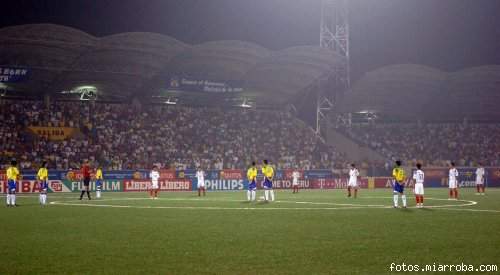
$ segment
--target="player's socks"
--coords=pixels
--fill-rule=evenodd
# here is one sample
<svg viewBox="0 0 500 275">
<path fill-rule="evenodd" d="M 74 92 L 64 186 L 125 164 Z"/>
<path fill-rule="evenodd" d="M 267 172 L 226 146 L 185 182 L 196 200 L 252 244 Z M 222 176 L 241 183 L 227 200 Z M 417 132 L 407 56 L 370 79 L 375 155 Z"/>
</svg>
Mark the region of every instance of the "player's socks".
<svg viewBox="0 0 500 275">
<path fill-rule="evenodd" d="M 82 199 L 84 194 L 85 194 L 85 190 L 83 190 L 81 191 L 80 200 Z"/>
<path fill-rule="evenodd" d="M 449 198 L 453 198 L 453 189 L 449 189 Z"/>
<path fill-rule="evenodd" d="M 268 201 L 269 199 L 269 192 L 270 191 L 266 190 L 264 192 L 265 201 Z"/>
<path fill-rule="evenodd" d="M 424 198 L 424 196 L 422 195 L 420 195 L 420 200 L 421 206 L 423 206 Z"/>
<path fill-rule="evenodd" d="M 253 190 L 251 192 L 251 200 L 254 201 L 256 200 L 256 192 L 257 191 Z"/>
<path fill-rule="evenodd" d="M 403 207 L 407 207 L 407 203 L 406 196 L 404 194 L 400 197 L 402 198 L 403 206 Z"/>
<path fill-rule="evenodd" d="M 7 206 L 10 206 L 10 194 L 7 194 L 6 199 Z"/>
<path fill-rule="evenodd" d="M 454 190 L 454 195 L 455 199 L 458 199 L 458 190 L 456 187 Z"/>
<path fill-rule="evenodd" d="M 394 206 L 397 207 L 398 207 L 398 195 L 396 194 L 394 195 L 393 196 Z"/>
<path fill-rule="evenodd" d="M 42 204 L 43 204 L 43 194 L 39 194 L 39 203 Z"/>
<path fill-rule="evenodd" d="M 47 194 L 44 194 L 43 200 L 44 198 L 44 204 L 48 203 L 47 202 Z"/>
<path fill-rule="evenodd" d="M 480 192 L 480 186 L 478 185 L 476 185 L 477 194 L 481 193 Z"/>
<path fill-rule="evenodd" d="M 250 190 L 248 190 L 247 193 L 247 201 L 251 201 L 251 197 L 252 195 Z"/>
<path fill-rule="evenodd" d="M 86 191 L 87 195 L 89 200 L 91 200 L 90 193 L 89 191 Z"/>
<path fill-rule="evenodd" d="M 274 201 L 275 197 L 274 194 L 274 190 L 270 190 L 270 195 L 271 201 Z"/>
<path fill-rule="evenodd" d="M 351 197 L 351 187 L 348 187 L 347 189 L 348 193 L 348 197 Z"/>
<path fill-rule="evenodd" d="M 11 194 L 11 204 L 12 206 L 16 206 L 16 195 L 15 194 Z"/>
<path fill-rule="evenodd" d="M 417 205 L 418 206 L 420 202 L 420 200 L 419 195 L 416 195 L 415 197 Z"/>
<path fill-rule="evenodd" d="M 96 191 L 96 196 L 97 198 L 101 198 L 101 191 L 99 190 Z"/>
</svg>

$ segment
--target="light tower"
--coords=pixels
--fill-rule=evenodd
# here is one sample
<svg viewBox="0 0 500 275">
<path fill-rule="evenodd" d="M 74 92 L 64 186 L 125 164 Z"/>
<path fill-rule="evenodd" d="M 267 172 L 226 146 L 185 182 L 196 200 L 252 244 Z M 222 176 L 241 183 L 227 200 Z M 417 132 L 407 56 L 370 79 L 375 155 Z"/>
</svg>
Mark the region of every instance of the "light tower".
<svg viewBox="0 0 500 275">
<path fill-rule="evenodd" d="M 326 121 L 328 113 L 334 108 L 334 104 L 338 101 L 342 94 L 350 89 L 349 44 L 348 0 L 322 0 L 320 31 L 320 47 L 334 51 L 340 58 L 337 62 L 332 72 L 328 73 L 324 80 L 319 80 L 316 117 L 316 131 L 317 135 L 321 135 L 321 127 Z M 320 83 L 326 81 L 326 84 Z"/>
</svg>

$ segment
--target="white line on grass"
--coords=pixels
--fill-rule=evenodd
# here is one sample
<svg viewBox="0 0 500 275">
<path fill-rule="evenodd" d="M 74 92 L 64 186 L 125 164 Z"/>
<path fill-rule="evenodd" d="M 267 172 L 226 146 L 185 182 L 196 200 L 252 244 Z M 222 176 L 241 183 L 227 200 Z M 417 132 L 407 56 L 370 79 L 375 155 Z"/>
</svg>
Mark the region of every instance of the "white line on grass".
<svg viewBox="0 0 500 275">
<path fill-rule="evenodd" d="M 344 206 L 342 207 L 264 207 L 260 208 L 256 207 L 226 207 L 204 206 L 144 206 L 122 205 L 99 204 L 93 203 L 88 204 L 64 202 L 56 201 L 49 203 L 53 205 L 77 206 L 98 207 L 121 208 L 155 209 L 195 209 L 218 210 L 328 210 L 351 209 L 361 209 L 372 208 L 389 209 L 393 206 L 379 205 L 342 204 L 337 203 L 317 202 L 276 201 L 273 203 L 289 203 L 304 204 L 321 205 Z M 196 198 L 161 198 L 161 200 L 180 201 L 194 201 L 201 202 L 205 201 L 228 202 L 243 202 L 242 200 L 226 199 L 206 199 L 200 200 Z M 426 206 L 426 208 L 437 208 L 447 210 L 460 210 L 460 209 L 449 208 L 451 207 L 473 206 L 478 203 L 474 201 L 462 200 L 457 200 L 461 202 L 465 202 L 465 204 L 439 205 L 431 206 Z M 111 198 L 109 199 L 94 201 L 100 203 L 106 201 L 113 201 L 152 200 L 149 198 Z M 447 199 L 427 198 L 429 200 L 434 200 L 447 201 Z M 487 212 L 498 212 L 494 210 L 484 210 Z M 475 210 L 473 209 L 462 209 L 468 211 Z M 412 209 L 416 207 L 408 207 Z M 375 197 L 378 198 L 385 198 L 383 197 Z"/>
<path fill-rule="evenodd" d="M 74 206 L 93 207 L 98 207 L 121 208 L 125 208 L 148 209 L 181 209 L 196 210 L 200 209 L 207 210 L 329 210 L 352 209 L 366 209 L 366 207 L 328 207 L 320 208 L 322 207 L 265 207 L 261 208 L 255 207 L 222 207 L 202 206 L 198 207 L 194 206 L 143 206 L 121 205 L 93 204 L 68 203 L 58 202 L 52 202 L 49 204 L 56 205 Z M 379 208 L 390 208 L 385 206 Z"/>
</svg>

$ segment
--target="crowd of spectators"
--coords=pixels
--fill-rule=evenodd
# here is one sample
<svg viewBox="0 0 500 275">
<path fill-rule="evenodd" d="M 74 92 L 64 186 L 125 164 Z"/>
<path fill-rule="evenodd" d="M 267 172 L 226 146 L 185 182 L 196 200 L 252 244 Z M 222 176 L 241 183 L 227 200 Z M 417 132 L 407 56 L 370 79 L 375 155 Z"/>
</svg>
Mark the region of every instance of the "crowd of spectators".
<svg viewBox="0 0 500 275">
<path fill-rule="evenodd" d="M 310 128 L 287 112 L 234 108 L 197 108 L 161 105 L 116 104 L 81 102 L 69 102 L 57 101 L 50 104 L 40 101 L 5 101 L 1 102 L 0 115 L 2 122 L 0 129 L 0 157 L 3 165 L 15 157 L 23 169 L 35 168 L 43 160 L 47 160 L 52 168 L 60 169 L 77 168 L 86 159 L 107 169 L 149 169 L 152 165 L 179 169 L 194 168 L 200 166 L 206 169 L 241 169 L 247 167 L 250 161 L 268 159 L 278 168 L 288 168 L 297 167 L 302 169 L 337 168 L 346 166 L 345 156 L 319 140 Z M 77 135 L 62 141 L 54 141 L 37 136 L 28 130 L 29 126 L 75 127 L 80 129 Z"/>
<path fill-rule="evenodd" d="M 500 123 L 470 123 L 465 122 L 449 123 L 416 123 L 383 123 L 355 124 L 341 128 L 349 137 L 367 146 L 381 154 L 389 160 L 401 159 L 412 165 L 418 162 L 430 166 L 447 166 L 452 161 L 461 166 L 472 166 L 480 163 L 487 166 L 500 166 Z"/>
</svg>

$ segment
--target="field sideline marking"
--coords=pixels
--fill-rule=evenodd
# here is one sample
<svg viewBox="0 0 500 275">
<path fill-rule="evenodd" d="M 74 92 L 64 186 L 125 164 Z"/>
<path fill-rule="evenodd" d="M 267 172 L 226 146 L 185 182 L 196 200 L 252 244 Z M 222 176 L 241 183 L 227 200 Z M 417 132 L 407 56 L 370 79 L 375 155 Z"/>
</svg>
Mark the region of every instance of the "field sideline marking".
<svg viewBox="0 0 500 275">
<path fill-rule="evenodd" d="M 345 204 L 327 203 L 284 201 L 275 201 L 275 203 L 289 203 L 310 204 L 346 206 L 344 207 L 266 207 L 262 208 L 254 207 L 226 207 L 204 206 L 144 206 L 122 205 L 98 204 L 88 204 L 65 202 L 54 201 L 49 203 L 52 205 L 79 206 L 96 207 L 123 208 L 152 209 L 184 209 L 221 210 L 329 210 L 352 209 L 360 209 L 373 208 L 388 209 L 393 208 L 392 206 L 380 205 L 367 205 Z M 456 210 L 473 211 L 473 210 L 482 211 L 479 209 L 461 209 L 449 208 L 453 207 L 472 206 L 478 203 L 474 201 L 462 200 L 457 200 L 467 204 L 446 205 L 426 206 L 426 208 L 439 208 L 445 210 Z M 243 202 L 242 200 L 226 199 L 222 200 L 218 199 L 201 200 L 194 198 L 161 198 L 161 200 L 182 201 L 196 201 L 200 202 L 204 201 L 237 202 Z M 145 200 L 152 200 L 149 198 L 110 198 L 112 199 L 100 200 L 98 202 L 109 201 Z M 426 198 L 430 200 L 437 200 L 446 201 L 448 199 Z M 484 212 L 500 212 L 495 210 L 481 210 Z M 389 197 L 375 197 L 378 198 L 391 198 Z M 412 209 L 417 207 L 408 207 Z"/>
<path fill-rule="evenodd" d="M 330 207 L 321 208 L 319 207 L 308 207 L 310 208 L 302 207 L 267 207 L 263 208 L 253 207 L 222 207 L 204 206 L 200 207 L 192 206 L 142 206 L 120 205 L 92 204 L 66 203 L 58 202 L 52 202 L 49 204 L 56 205 L 76 206 L 97 207 L 122 208 L 150 209 L 172 209 L 205 210 L 329 210 L 352 209 L 366 209 L 366 207 L 336 207 L 338 208 Z M 389 208 L 384 206 L 383 208 Z"/>
</svg>

